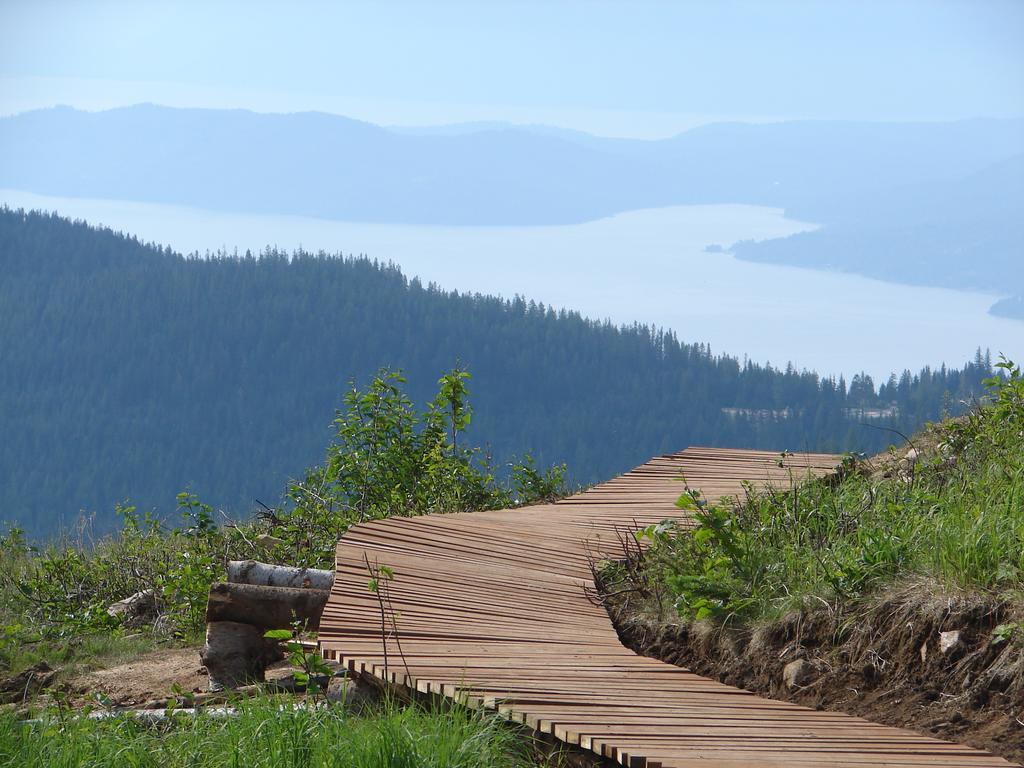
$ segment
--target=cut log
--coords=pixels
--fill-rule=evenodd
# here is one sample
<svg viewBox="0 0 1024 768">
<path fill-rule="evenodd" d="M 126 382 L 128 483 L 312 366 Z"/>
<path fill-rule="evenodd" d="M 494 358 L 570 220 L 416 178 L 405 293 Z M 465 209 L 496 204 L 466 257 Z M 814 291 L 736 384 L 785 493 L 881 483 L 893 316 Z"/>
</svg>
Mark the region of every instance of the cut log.
<svg viewBox="0 0 1024 768">
<path fill-rule="evenodd" d="M 306 630 L 318 630 L 320 618 L 329 595 L 327 590 L 265 586 L 218 582 L 211 586 L 206 615 L 206 622 L 241 622 L 263 629 L 290 629 L 295 622 L 300 622 Z"/>
<path fill-rule="evenodd" d="M 308 568 L 299 568 L 269 564 L 253 560 L 229 561 L 227 568 L 228 582 L 233 583 L 280 587 L 306 588 L 330 590 L 334 582 L 334 571 Z"/>
<path fill-rule="evenodd" d="M 279 643 L 264 638 L 262 630 L 250 624 L 230 621 L 216 621 L 207 624 L 206 641 L 200 655 L 201 661 L 209 672 L 209 685 L 211 692 L 264 680 L 265 668 L 285 655 Z"/>
<path fill-rule="evenodd" d="M 158 616 L 158 608 L 156 594 L 153 589 L 147 589 L 136 593 L 107 607 L 107 614 L 113 617 L 121 619 L 125 626 L 131 628 L 137 627 L 147 623 L 152 623 Z"/>
</svg>

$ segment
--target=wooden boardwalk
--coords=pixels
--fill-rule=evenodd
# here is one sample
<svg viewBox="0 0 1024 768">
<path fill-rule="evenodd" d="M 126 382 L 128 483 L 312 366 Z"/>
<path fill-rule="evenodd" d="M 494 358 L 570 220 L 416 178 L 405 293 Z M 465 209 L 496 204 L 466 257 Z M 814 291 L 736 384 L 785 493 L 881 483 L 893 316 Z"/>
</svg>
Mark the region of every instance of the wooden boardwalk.
<svg viewBox="0 0 1024 768">
<path fill-rule="evenodd" d="M 818 711 L 764 698 L 636 654 L 622 646 L 604 608 L 593 604 L 585 593 L 593 587 L 589 557 L 618 550 L 618 533 L 681 514 L 674 503 L 683 490 L 680 475 L 711 499 L 742 493 L 742 483 L 787 485 L 793 476 L 832 471 L 836 456 L 800 454 L 788 457 L 780 469 L 776 453 L 690 448 L 682 453 L 659 457 L 615 479 L 557 503 L 510 510 L 379 520 L 353 527 L 338 544 L 336 582 L 321 621 L 319 640 L 324 655 L 390 683 L 500 711 L 504 716 L 628 766 L 654 768 L 768 766 L 1007 766 L 1008 762 L 976 750 L 834 712 Z M 367 564 L 391 568 L 395 576 L 388 584 L 398 638 L 387 621 L 386 659 L 377 596 L 369 591 Z"/>
</svg>

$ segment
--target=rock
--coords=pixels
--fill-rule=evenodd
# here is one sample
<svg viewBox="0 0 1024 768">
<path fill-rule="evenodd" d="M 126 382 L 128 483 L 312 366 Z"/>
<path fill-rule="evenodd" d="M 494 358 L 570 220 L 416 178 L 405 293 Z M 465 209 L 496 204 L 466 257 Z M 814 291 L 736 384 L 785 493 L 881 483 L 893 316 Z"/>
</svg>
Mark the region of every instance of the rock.
<svg viewBox="0 0 1024 768">
<path fill-rule="evenodd" d="M 271 550 L 276 547 L 286 543 L 283 539 L 267 534 L 261 534 L 255 538 L 254 543 L 258 546 L 266 550 Z"/>
<path fill-rule="evenodd" d="M 379 691 L 371 686 L 357 679 L 349 678 L 332 678 L 328 686 L 327 697 L 329 701 L 342 704 L 350 711 L 360 712 L 377 706 L 382 698 Z"/>
<path fill-rule="evenodd" d="M 910 448 L 907 452 L 904 457 L 907 462 L 911 464 L 916 463 L 918 456 L 918 451 L 914 448 Z"/>
<path fill-rule="evenodd" d="M 107 609 L 108 615 L 121 619 L 126 626 L 136 626 L 151 621 L 156 618 L 157 612 L 156 598 L 154 590 L 148 589 L 136 593 L 112 604 Z"/>
<path fill-rule="evenodd" d="M 958 630 L 953 630 L 939 633 L 939 645 L 940 651 L 943 655 L 948 656 L 958 651 L 962 646 L 961 632 Z"/>
<path fill-rule="evenodd" d="M 328 700 L 337 703 L 347 703 L 355 690 L 356 687 L 354 681 L 347 679 L 333 679 L 328 683 L 327 696 Z"/>
<path fill-rule="evenodd" d="M 798 659 L 789 663 L 783 668 L 782 679 L 785 686 L 791 690 L 797 688 L 803 687 L 808 683 L 814 672 L 813 666 L 805 659 Z"/>
<path fill-rule="evenodd" d="M 56 671 L 51 669 L 43 660 L 11 677 L 0 679 L 0 703 L 11 703 L 20 702 L 50 685 L 56 676 Z"/>
<path fill-rule="evenodd" d="M 294 693 L 306 691 L 308 687 L 306 683 L 301 683 L 297 681 L 291 672 L 286 675 L 281 675 L 267 680 L 263 685 L 263 690 L 268 693 Z M 327 687 L 330 679 L 326 676 L 319 675 L 312 678 L 312 682 L 322 691 Z"/>
</svg>

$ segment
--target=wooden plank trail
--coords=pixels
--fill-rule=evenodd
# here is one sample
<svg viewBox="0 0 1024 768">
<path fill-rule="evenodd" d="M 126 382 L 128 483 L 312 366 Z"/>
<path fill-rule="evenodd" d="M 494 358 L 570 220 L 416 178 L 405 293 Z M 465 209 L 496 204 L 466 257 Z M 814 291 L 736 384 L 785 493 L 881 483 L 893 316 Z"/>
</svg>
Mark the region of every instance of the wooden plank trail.
<svg viewBox="0 0 1024 768">
<path fill-rule="evenodd" d="M 690 449 L 655 459 L 615 479 L 557 503 L 510 510 L 380 520 L 354 526 L 338 544 L 336 581 L 320 625 L 319 643 L 324 655 L 389 683 L 493 709 L 514 720 L 625 765 L 652 768 L 768 766 L 1007 766 L 1007 761 L 976 750 L 834 712 L 818 711 L 757 696 L 632 652 L 621 644 L 605 610 L 587 598 L 593 584 L 589 557 L 620 552 L 617 535 L 680 514 L 674 503 L 682 491 L 681 474 L 710 500 L 742 493 L 742 481 L 788 487 L 793 475 L 825 474 L 836 468 L 837 456 L 814 454 L 790 455 L 780 468 L 777 453 L 712 449 Z M 387 670 L 378 598 L 369 591 L 367 563 L 393 569 L 389 590 L 398 638 L 387 621 Z"/>
</svg>

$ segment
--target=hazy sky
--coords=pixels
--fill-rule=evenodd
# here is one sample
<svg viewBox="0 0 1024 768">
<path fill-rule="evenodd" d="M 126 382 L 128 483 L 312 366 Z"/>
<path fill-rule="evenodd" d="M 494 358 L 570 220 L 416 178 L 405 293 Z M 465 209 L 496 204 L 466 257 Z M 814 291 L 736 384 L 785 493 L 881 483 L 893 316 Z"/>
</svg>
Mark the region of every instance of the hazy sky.
<svg viewBox="0 0 1024 768">
<path fill-rule="evenodd" d="M 193 2 L 0 0 L 0 114 L 60 103 L 92 109 L 148 101 L 179 106 L 243 107 L 264 111 L 324 110 L 387 124 L 416 125 L 487 119 L 550 123 L 612 135 L 663 136 L 711 119 L 849 118 L 895 120 L 1024 115 L 1024 4 L 1021 0 L 805 2 L 497 2 L 493 0 L 466 2 Z"/>
</svg>

